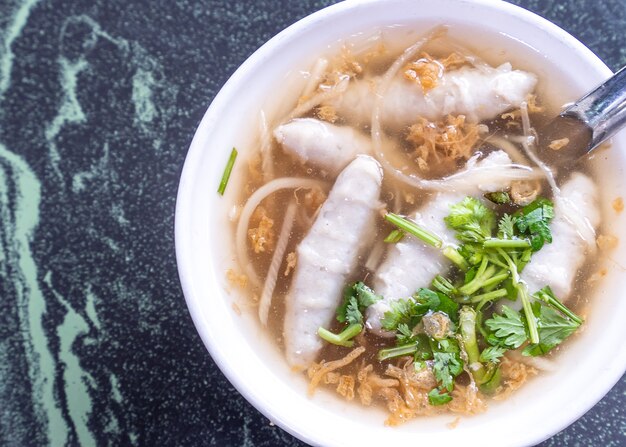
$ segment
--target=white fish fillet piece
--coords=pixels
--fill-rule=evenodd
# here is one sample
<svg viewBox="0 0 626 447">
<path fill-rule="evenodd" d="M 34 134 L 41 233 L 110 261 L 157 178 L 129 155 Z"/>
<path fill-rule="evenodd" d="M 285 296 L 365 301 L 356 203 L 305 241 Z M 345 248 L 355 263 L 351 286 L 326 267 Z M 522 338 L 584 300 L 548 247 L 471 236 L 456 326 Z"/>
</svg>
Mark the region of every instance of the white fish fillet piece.
<svg viewBox="0 0 626 447">
<path fill-rule="evenodd" d="M 464 114 L 470 122 L 479 122 L 492 119 L 504 112 L 513 108 L 517 108 L 534 89 L 538 80 L 534 74 L 519 70 L 513 70 L 510 63 L 505 63 L 496 68 L 487 66 L 475 67 L 464 67 L 444 73 L 437 86 L 425 93 L 418 84 L 399 75 L 393 80 L 384 96 L 381 119 L 383 124 L 396 130 L 413 124 L 418 116 L 433 121 L 441 119 L 450 114 L 455 115 Z M 370 122 L 375 99 L 375 84 L 378 78 L 371 78 L 352 83 L 343 95 L 331 103 L 341 115 L 361 124 Z"/>
<path fill-rule="evenodd" d="M 384 336 L 380 320 L 389 309 L 392 302 L 409 297 L 421 287 L 427 287 L 436 275 L 445 271 L 451 262 L 436 249 L 426 244 L 413 236 L 407 234 L 401 241 L 389 247 L 387 251 L 386 259 L 377 270 L 373 282 L 373 287 L 377 294 L 382 295 L 384 299 L 367 308 L 367 329 Z M 458 193 L 439 193 L 420 210 L 409 217 L 410 219 L 434 232 L 446 243 L 454 243 L 454 231 L 447 228 L 443 218 L 449 214 L 449 206 L 462 200 L 466 194 Z"/>
<path fill-rule="evenodd" d="M 371 139 L 349 126 L 340 126 L 311 118 L 294 119 L 277 127 L 274 131 L 275 138 L 281 144 L 284 151 L 306 164 L 323 170 L 332 176 L 336 175 L 354 159 L 357 154 L 368 154 L 372 152 L 371 145 Z"/>
<path fill-rule="evenodd" d="M 385 260 L 377 270 L 374 277 L 373 287 L 377 294 L 383 295 L 383 299 L 368 308 L 367 315 L 367 326 L 371 331 L 384 336 L 388 335 L 381 329 L 380 320 L 389 309 L 392 302 L 401 299 L 409 297 L 421 287 L 429 287 L 434 277 L 447 270 L 451 262 L 437 250 L 411 235 L 406 235 L 401 241 L 389 247 Z M 463 200 L 467 194 L 459 192 L 439 193 L 419 210 L 408 218 L 434 232 L 446 243 L 456 243 L 455 232 L 447 227 L 444 219 L 450 212 L 450 206 Z M 502 165 L 510 164 L 511 160 L 504 151 L 494 151 L 484 159 L 476 163 L 469 161 L 465 169 L 470 170 L 474 167 Z M 480 185 L 477 191 L 492 191 L 504 185 L 490 185 Z"/>
<path fill-rule="evenodd" d="M 525 281 L 531 294 L 548 285 L 561 301 L 567 301 L 571 293 L 576 275 L 588 256 L 592 256 L 596 250 L 596 243 L 595 236 L 590 228 L 596 229 L 600 222 L 600 213 L 598 205 L 598 194 L 597 187 L 590 178 L 581 173 L 574 173 L 560 189 L 563 200 L 555 202 L 555 216 L 550 225 L 553 241 L 534 254 L 529 262 L 522 272 L 521 279 Z M 503 303 L 511 307 L 520 308 L 522 303 L 503 301 Z M 567 216 L 575 216 L 579 219 L 571 219 Z M 581 221 L 580 216 L 586 218 Z"/>
<path fill-rule="evenodd" d="M 376 160 L 369 156 L 360 155 L 341 172 L 320 211 L 312 227 L 297 248 L 297 264 L 293 280 L 286 299 L 286 309 L 284 321 L 284 336 L 286 357 L 290 366 L 297 368 L 306 368 L 314 361 L 323 344 L 317 333 L 319 326 L 328 327 L 332 321 L 348 277 L 354 271 L 360 254 L 372 241 L 375 235 L 374 224 L 376 212 L 379 207 L 379 198 L 382 181 L 382 169 Z"/>
</svg>

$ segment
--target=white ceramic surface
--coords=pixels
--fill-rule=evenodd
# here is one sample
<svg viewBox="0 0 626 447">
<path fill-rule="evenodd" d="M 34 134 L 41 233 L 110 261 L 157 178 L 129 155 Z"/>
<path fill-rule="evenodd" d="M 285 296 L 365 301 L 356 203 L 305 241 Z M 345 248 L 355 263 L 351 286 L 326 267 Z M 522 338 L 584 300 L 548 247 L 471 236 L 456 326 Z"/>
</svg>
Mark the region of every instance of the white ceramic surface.
<svg viewBox="0 0 626 447">
<path fill-rule="evenodd" d="M 397 24 L 413 26 L 417 33 L 428 24 L 449 24 L 453 30 L 479 26 L 480 32 L 466 37 L 480 49 L 498 51 L 504 44 L 504 56 L 519 57 L 537 68 L 541 75 L 559 73 L 544 82 L 544 87 L 557 89 L 566 84 L 563 95 L 578 95 L 590 89 L 610 75 L 610 70 L 584 46 L 555 25 L 529 12 L 499 1 L 429 0 L 347 1 L 320 11 L 298 22 L 272 39 L 250 57 L 227 82 L 208 109 L 191 144 L 180 182 L 176 213 L 176 248 L 180 279 L 192 318 L 212 357 L 231 382 L 251 403 L 271 420 L 309 444 L 331 446 L 376 445 L 430 445 L 531 445 L 551 436 L 574 421 L 595 404 L 621 376 L 626 368 L 626 351 L 621 346 L 626 334 L 626 303 L 621 292 L 626 286 L 626 244 L 620 245 L 607 264 L 608 274 L 593 298 L 593 305 L 584 330 L 559 357 L 554 372 L 543 374 L 502 403 L 491 403 L 487 413 L 463 419 L 454 430 L 446 426 L 455 416 L 420 419 L 395 428 L 384 427 L 385 415 L 382 411 L 340 401 L 329 393 L 321 392 L 310 398 L 306 396 L 306 382 L 303 377 L 290 371 L 277 348 L 259 327 L 253 312 L 236 313 L 232 303 L 241 304 L 235 290 L 230 291 L 224 277 L 226 268 L 233 263 L 231 230 L 226 216 L 237 188 L 230 185 L 223 199 L 215 192 L 231 147 L 235 146 L 245 153 L 253 148 L 251 140 L 260 107 L 272 96 L 279 95 L 288 72 L 309 67 L 313 57 L 347 36 Z M 602 231 L 624 237 L 624 214 L 617 216 L 610 208 L 610 199 L 626 195 L 625 175 L 626 134 L 622 133 L 613 142 L 620 149 L 597 154 L 593 169 L 603 172 L 600 177 L 605 194 L 601 203 L 611 218 Z M 233 179 L 242 174 L 245 163 L 238 163 Z"/>
</svg>

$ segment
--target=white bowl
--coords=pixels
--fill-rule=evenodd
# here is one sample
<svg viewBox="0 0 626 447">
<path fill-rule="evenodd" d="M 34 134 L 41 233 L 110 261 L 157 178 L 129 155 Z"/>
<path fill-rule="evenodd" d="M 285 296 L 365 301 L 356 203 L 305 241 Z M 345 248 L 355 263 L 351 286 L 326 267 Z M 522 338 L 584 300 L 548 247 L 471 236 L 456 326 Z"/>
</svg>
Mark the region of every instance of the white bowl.
<svg viewBox="0 0 626 447">
<path fill-rule="evenodd" d="M 190 313 L 204 343 L 221 370 L 245 398 L 277 425 L 310 444 L 330 446 L 377 445 L 429 445 L 529 445 L 538 443 L 566 427 L 595 405 L 626 370 L 626 352 L 621 345 L 626 337 L 626 302 L 621 293 L 626 287 L 626 251 L 623 243 L 611 255 L 607 275 L 592 297 L 593 305 L 584 329 L 558 357 L 556 370 L 533 379 L 506 401 L 491 404 L 487 413 L 463 419 L 454 430 L 446 426 L 454 416 L 419 419 L 395 428 L 384 427 L 384 411 L 344 402 L 323 391 L 307 398 L 305 377 L 290 371 L 278 349 L 257 324 L 255 312 L 238 313 L 232 304 L 241 303 L 235 291 L 229 291 L 224 277 L 226 268 L 233 264 L 232 231 L 226 216 L 237 189 L 230 184 L 225 197 L 217 196 L 216 189 L 231 148 L 235 145 L 244 154 L 252 149 L 251 135 L 256 127 L 257 113 L 270 95 L 278 95 L 288 72 L 305 68 L 330 45 L 349 36 L 396 24 L 414 25 L 416 29 L 441 23 L 451 25 L 453 31 L 478 26 L 463 39 L 482 49 L 502 52 L 498 57 L 510 57 L 539 71 L 544 86 L 571 100 L 606 79 L 612 73 L 592 52 L 557 26 L 525 10 L 501 1 L 433 0 L 388 0 L 339 3 L 309 16 L 277 35 L 246 60 L 220 91 L 206 113 L 192 141 L 180 182 L 176 213 L 176 254 L 181 282 Z M 624 215 L 611 211 L 610 200 L 625 195 L 626 137 L 623 133 L 614 140 L 615 149 L 595 155 L 594 166 L 605 193 L 602 203 L 605 214 L 611 218 L 601 231 L 623 237 Z M 241 175 L 242 162 L 233 176 Z"/>
</svg>

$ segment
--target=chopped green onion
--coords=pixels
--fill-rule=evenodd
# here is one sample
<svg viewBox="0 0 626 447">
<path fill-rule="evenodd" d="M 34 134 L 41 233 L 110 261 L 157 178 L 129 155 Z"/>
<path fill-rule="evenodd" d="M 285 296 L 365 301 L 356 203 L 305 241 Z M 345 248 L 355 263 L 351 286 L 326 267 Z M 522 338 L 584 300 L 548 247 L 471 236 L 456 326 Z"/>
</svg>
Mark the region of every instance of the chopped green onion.
<svg viewBox="0 0 626 447">
<path fill-rule="evenodd" d="M 482 245 L 486 248 L 530 248 L 531 244 L 529 240 L 523 239 L 503 239 L 491 238 L 486 240 Z"/>
<path fill-rule="evenodd" d="M 360 324 L 352 324 L 347 327 L 339 334 L 335 334 L 322 327 L 318 328 L 318 334 L 321 338 L 330 343 L 333 344 L 346 347 L 352 347 L 354 342 L 350 340 L 362 332 L 363 326 Z"/>
<path fill-rule="evenodd" d="M 442 248 L 442 240 L 436 235 L 412 221 L 393 213 L 386 213 L 385 219 L 399 228 L 415 236 L 427 244 L 437 248 Z"/>
<path fill-rule="evenodd" d="M 443 293 L 447 295 L 456 294 L 457 291 L 453 284 L 446 278 L 440 275 L 436 275 L 432 282 L 432 287 Z"/>
<path fill-rule="evenodd" d="M 508 272 L 504 272 L 497 275 L 495 275 L 490 278 L 483 283 L 481 289 L 485 289 L 491 286 L 496 285 L 503 281 L 509 277 L 509 273 Z"/>
<path fill-rule="evenodd" d="M 506 289 L 498 289 L 493 291 L 486 293 L 473 296 L 470 301 L 472 303 L 480 303 L 476 308 L 481 308 L 489 301 L 490 301 L 507 296 L 508 292 Z"/>
<path fill-rule="evenodd" d="M 479 384 L 483 382 L 485 373 L 485 369 L 480 360 L 480 353 L 476 337 L 476 314 L 475 310 L 468 306 L 463 306 L 460 311 L 459 316 L 459 323 L 461 335 L 461 341 L 463 344 L 467 357 L 468 365 L 472 375 Z"/>
<path fill-rule="evenodd" d="M 237 150 L 233 147 L 229 158 L 223 173 L 220 184 L 217 192 L 221 195 L 223 195 L 230 177 L 234 164 L 238 154 Z"/>
<path fill-rule="evenodd" d="M 383 349 L 379 351 L 378 356 L 378 361 L 383 361 L 391 358 L 413 354 L 417 351 L 418 347 L 418 343 L 414 343 L 408 345 L 397 347 Z"/>
</svg>

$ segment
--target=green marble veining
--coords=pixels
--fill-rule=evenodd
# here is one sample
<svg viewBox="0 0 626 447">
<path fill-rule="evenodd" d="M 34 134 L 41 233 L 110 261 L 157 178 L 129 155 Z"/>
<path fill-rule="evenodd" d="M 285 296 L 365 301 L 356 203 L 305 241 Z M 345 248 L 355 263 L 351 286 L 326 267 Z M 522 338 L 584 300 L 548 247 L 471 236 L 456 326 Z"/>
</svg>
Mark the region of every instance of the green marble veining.
<svg viewBox="0 0 626 447">
<path fill-rule="evenodd" d="M 37 282 L 37 268 L 30 249 L 30 243 L 35 229 L 39 221 L 40 183 L 25 161 L 0 143 L 0 158 L 6 173 L 3 177 L 2 190 L 9 191 L 9 183 L 16 189 L 13 219 L 3 212 L 1 225 L 8 234 L 6 241 L 9 246 L 2 247 L 6 263 L 13 266 L 16 297 L 19 311 L 19 326 L 24 336 L 23 342 L 28 364 L 28 371 L 33 393 L 32 402 L 33 410 L 42 424 L 47 427 L 47 436 L 51 445 L 62 446 L 68 438 L 63 428 L 65 424 L 54 397 L 54 360 L 48 347 L 46 335 L 42 325 L 42 317 L 46 310 L 46 304 Z M 22 3 L 14 10 L 10 24 L 3 32 L 0 59 L 0 101 L 9 87 L 14 58 L 12 46 L 26 24 L 32 8 L 37 4 L 37 0 L 30 0 Z M 2 209 L 10 208 L 6 195 L 3 195 Z M 5 358 L 0 360 L 8 363 L 9 359 Z"/>
<path fill-rule="evenodd" d="M 9 151 L 4 145 L 0 144 L 0 159 L 9 172 L 4 178 L 5 182 L 3 190 L 9 190 L 8 182 L 15 190 L 14 216 L 12 220 L 3 217 L 1 224 L 5 231 L 9 231 L 8 246 L 3 247 L 7 264 L 11 265 L 14 271 L 13 277 L 19 314 L 19 324 L 24 337 L 24 348 L 28 363 L 29 375 L 33 390 L 33 408 L 43 424 L 47 427 L 48 439 L 51 445 L 58 446 L 63 445 L 67 439 L 64 420 L 54 397 L 53 387 L 55 378 L 53 357 L 49 349 L 42 319 L 46 311 L 46 302 L 37 280 L 37 267 L 30 248 L 33 233 L 39 223 L 40 183 L 28 165 L 17 155 Z M 9 203 L 3 203 L 3 207 L 8 207 Z"/>
<path fill-rule="evenodd" d="M 46 432 L 47 445 L 59 446 L 77 442 L 81 445 L 96 445 L 97 439 L 90 426 L 90 418 L 94 418 L 92 396 L 99 383 L 83 366 L 75 350 L 76 343 L 94 344 L 92 326 L 97 332 L 103 329 L 97 310 L 100 300 L 87 284 L 84 293 L 84 308 L 78 309 L 53 286 L 53 272 L 48 270 L 41 281 L 31 247 L 31 243 L 40 223 L 41 182 L 25 160 L 0 143 L 0 181 L 1 224 L 7 235 L 2 252 L 3 261 L 13 269 L 12 277 L 17 295 L 21 331 L 24 335 L 24 344 L 32 387 L 32 406 Z M 89 125 L 89 119 L 79 100 L 79 83 L 82 76 L 89 73 L 91 69 L 87 54 L 101 39 L 114 45 L 125 57 L 130 55 L 129 63 L 135 70 L 132 80 L 132 101 L 135 112 L 134 123 L 138 130 L 148 133 L 159 112 L 153 101 L 153 90 L 159 85 L 150 67 L 163 71 L 143 48 L 124 39 L 114 37 L 102 29 L 99 24 L 87 15 L 78 15 L 66 18 L 59 35 L 61 42 L 69 25 L 86 25 L 91 33 L 82 46 L 86 53 L 70 59 L 61 52 L 57 60 L 57 74 L 61 95 L 55 116 L 44 126 L 44 135 L 50 166 L 56 175 L 63 192 L 63 140 L 59 137 L 67 127 Z M 14 41 L 19 37 L 37 1 L 25 1 L 14 11 L 11 25 L 4 31 L 0 64 L 0 99 L 11 86 L 11 75 L 15 58 L 12 48 Z M 104 141 L 102 156 L 87 169 L 73 173 L 71 180 L 71 193 L 82 194 L 90 184 L 109 177 L 111 170 L 108 142 Z M 54 352 L 44 323 L 50 304 L 61 310 L 64 316 L 53 330 L 59 346 Z M 112 400 L 122 407 L 124 398 L 116 375 L 108 371 Z M 108 412 L 105 431 L 112 435 L 119 435 L 121 423 L 113 412 Z M 129 223 L 122 206 L 113 202 L 111 213 L 122 226 Z M 92 234 L 105 240 L 112 252 L 120 252 L 119 243 L 113 239 Z M 137 434 L 132 431 L 128 435 L 132 441 L 137 441 Z M 7 191 L 15 190 L 14 199 L 10 198 Z M 153 144 L 157 149 L 160 145 L 159 140 L 155 138 Z M 47 294 L 42 291 L 42 286 L 48 290 Z"/>
<path fill-rule="evenodd" d="M 44 284 L 49 287 L 57 301 L 63 306 L 66 312 L 62 323 L 58 326 L 56 331 L 60 341 L 59 357 L 64 362 L 63 377 L 66 391 L 70 391 L 67 402 L 69 414 L 74 424 L 80 445 L 95 445 L 95 439 L 87 426 L 88 419 L 92 409 L 92 402 L 88 388 L 90 383 L 94 383 L 93 378 L 81 368 L 80 360 L 72 350 L 72 344 L 77 340 L 78 336 L 88 333 L 89 327 L 81 315 L 77 313 L 65 299 L 61 293 L 54 289 L 51 279 L 52 273 L 48 270 L 43 279 Z"/>
<path fill-rule="evenodd" d="M 89 66 L 85 60 L 81 59 L 75 62 L 70 62 L 62 56 L 57 63 L 59 63 L 60 81 L 63 91 L 63 99 L 57 114 L 53 120 L 46 126 L 45 135 L 53 168 L 60 178 L 61 174 L 59 167 L 61 161 L 56 142 L 56 138 L 59 134 L 63 126 L 74 123 L 82 123 L 86 121 L 86 117 L 76 96 L 76 88 L 78 75 Z"/>
<path fill-rule="evenodd" d="M 10 75 L 13 64 L 14 56 L 12 49 L 13 43 L 20 34 L 26 24 L 32 8 L 37 4 L 39 0 L 27 0 L 22 2 L 16 1 L 15 4 L 18 10 L 12 11 L 12 18 L 9 25 L 2 33 L 2 41 L 0 57 L 0 98 L 8 88 L 10 83 Z"/>
</svg>

